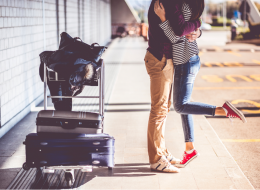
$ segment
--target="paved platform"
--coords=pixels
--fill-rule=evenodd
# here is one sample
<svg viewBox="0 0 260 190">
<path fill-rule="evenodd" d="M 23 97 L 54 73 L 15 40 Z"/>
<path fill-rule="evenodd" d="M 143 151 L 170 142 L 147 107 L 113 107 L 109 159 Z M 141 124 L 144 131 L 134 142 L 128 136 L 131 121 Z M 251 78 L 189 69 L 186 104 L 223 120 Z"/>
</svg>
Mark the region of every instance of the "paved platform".
<svg viewBox="0 0 260 190">
<path fill-rule="evenodd" d="M 106 168 L 94 168 L 92 173 L 83 174 L 77 170 L 77 180 L 73 188 L 86 189 L 254 189 L 246 178 L 213 129 L 204 116 L 195 116 L 195 147 L 202 155 L 196 159 L 183 169 L 177 174 L 152 172 L 149 167 L 147 149 L 147 125 L 150 107 L 150 101 L 149 78 L 143 60 L 146 50 L 147 44 L 140 38 L 124 38 L 114 42 L 113 47 L 106 52 L 105 59 L 111 64 L 118 64 L 118 71 L 113 74 L 113 79 L 107 92 L 110 96 L 106 100 L 107 104 L 105 116 L 105 131 L 116 138 L 115 168 L 111 171 Z M 41 171 L 31 170 L 28 172 L 22 170 L 21 166 L 25 159 L 24 150 L 24 146 L 21 144 L 27 134 L 31 132 L 35 131 L 35 122 L 36 112 L 32 112 L 12 130 L 0 140 L 0 189 L 4 189 L 8 187 L 12 189 L 32 189 L 41 188 L 45 189 L 52 188 L 61 189 L 66 188 L 63 175 L 61 171 L 57 171 L 55 175 L 42 176 Z M 184 138 L 180 116 L 176 113 L 172 111 L 168 116 L 166 126 L 166 146 L 173 155 L 181 158 L 184 150 Z M 31 180 L 21 182 L 22 178 Z"/>
</svg>

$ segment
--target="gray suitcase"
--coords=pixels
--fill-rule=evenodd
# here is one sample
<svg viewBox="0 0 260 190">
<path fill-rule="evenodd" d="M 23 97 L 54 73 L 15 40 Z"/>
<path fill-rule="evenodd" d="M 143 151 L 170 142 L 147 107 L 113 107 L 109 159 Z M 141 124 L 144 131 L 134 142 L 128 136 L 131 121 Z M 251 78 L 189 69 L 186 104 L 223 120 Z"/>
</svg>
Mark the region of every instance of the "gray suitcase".
<svg viewBox="0 0 260 190">
<path fill-rule="evenodd" d="M 83 112 L 61 111 L 47 110 L 43 110 L 38 113 L 36 121 L 37 128 L 37 132 L 38 134 L 45 133 L 62 133 L 83 134 L 95 134 L 100 133 L 102 132 L 102 128 L 103 116 L 102 116 L 98 113 Z"/>
</svg>

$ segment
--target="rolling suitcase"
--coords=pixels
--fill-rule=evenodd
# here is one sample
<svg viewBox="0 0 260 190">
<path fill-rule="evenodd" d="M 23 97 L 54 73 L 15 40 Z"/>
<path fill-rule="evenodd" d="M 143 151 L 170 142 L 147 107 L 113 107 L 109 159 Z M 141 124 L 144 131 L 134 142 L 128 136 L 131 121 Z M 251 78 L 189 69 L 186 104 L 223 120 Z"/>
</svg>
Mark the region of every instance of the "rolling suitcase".
<svg viewBox="0 0 260 190">
<path fill-rule="evenodd" d="M 27 135 L 24 143 L 26 147 L 26 166 L 24 166 L 26 169 L 31 168 L 49 166 L 78 166 L 82 165 L 105 166 L 110 168 L 114 167 L 114 151 L 115 153 L 114 143 L 115 141 L 113 137 L 106 134 L 93 134 L 85 135 L 87 134 L 75 135 L 59 135 L 59 136 L 50 134 L 46 135 L 39 135 L 35 133 L 32 133 Z"/>
<path fill-rule="evenodd" d="M 103 133 L 101 134 L 86 134 L 76 135 L 68 134 L 56 135 L 58 134 L 39 135 L 35 133 L 27 134 L 24 144 L 26 147 L 26 161 L 23 165 L 23 170 L 28 170 L 31 168 L 38 168 L 43 167 L 43 173 L 54 173 L 56 169 L 60 169 L 65 170 L 65 178 L 69 187 L 72 187 L 75 181 L 74 174 L 74 169 L 79 169 L 83 172 L 92 172 L 92 166 L 104 166 L 111 170 L 114 166 L 114 156 L 115 150 L 114 146 L 115 140 L 113 137 Z"/>
<path fill-rule="evenodd" d="M 101 133 L 102 131 L 103 116 L 102 116 L 98 113 L 83 112 L 61 111 L 47 110 L 43 110 L 38 113 L 36 121 L 37 128 L 37 132 L 38 134 L 45 133 L 61 133 L 82 134 L 92 134 Z"/>
</svg>

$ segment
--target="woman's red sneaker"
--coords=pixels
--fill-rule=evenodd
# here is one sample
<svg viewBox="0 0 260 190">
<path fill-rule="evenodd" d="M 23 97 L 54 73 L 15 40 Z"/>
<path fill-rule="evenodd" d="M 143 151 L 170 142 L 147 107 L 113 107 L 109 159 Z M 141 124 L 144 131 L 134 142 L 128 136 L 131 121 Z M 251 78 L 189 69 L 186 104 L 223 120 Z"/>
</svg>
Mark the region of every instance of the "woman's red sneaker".
<svg viewBox="0 0 260 190">
<path fill-rule="evenodd" d="M 226 101 L 222 107 L 226 109 L 227 113 L 227 117 L 232 118 L 240 118 L 238 119 L 242 120 L 243 123 L 246 123 L 247 122 L 245 117 L 243 113 L 240 111 L 228 101 Z"/>
<path fill-rule="evenodd" d="M 189 154 L 185 151 L 183 156 L 183 160 L 182 161 L 175 164 L 176 167 L 183 168 L 190 162 L 194 159 L 200 155 L 196 150 L 193 150 L 193 152 Z"/>
</svg>

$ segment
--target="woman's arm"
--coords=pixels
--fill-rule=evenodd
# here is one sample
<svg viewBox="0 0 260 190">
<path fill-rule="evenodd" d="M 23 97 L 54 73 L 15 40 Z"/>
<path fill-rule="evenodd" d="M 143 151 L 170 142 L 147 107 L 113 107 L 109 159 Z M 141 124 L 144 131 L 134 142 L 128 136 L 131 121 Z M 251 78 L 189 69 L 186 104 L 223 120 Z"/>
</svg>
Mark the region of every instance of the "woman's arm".
<svg viewBox="0 0 260 190">
<path fill-rule="evenodd" d="M 175 34 L 171 26 L 170 25 L 169 21 L 167 19 L 166 21 L 158 25 L 160 26 L 160 27 L 163 31 L 165 35 L 171 42 L 172 43 L 176 43 L 181 37 L 175 35 Z"/>
<path fill-rule="evenodd" d="M 159 4 L 159 1 L 156 1 L 154 8 L 154 10 L 157 15 L 161 20 L 163 22 L 167 21 L 166 20 L 166 14 L 167 14 L 167 18 L 169 21 L 169 25 L 174 27 L 171 29 L 173 30 L 176 36 L 181 36 L 189 34 L 194 31 L 201 26 L 201 21 L 198 19 L 194 21 L 185 21 L 182 11 L 182 7 L 180 3 L 177 3 L 173 1 L 167 1 L 164 3 L 168 2 L 169 3 L 165 5 L 167 10 L 167 13 L 166 12 L 162 3 Z"/>
</svg>

